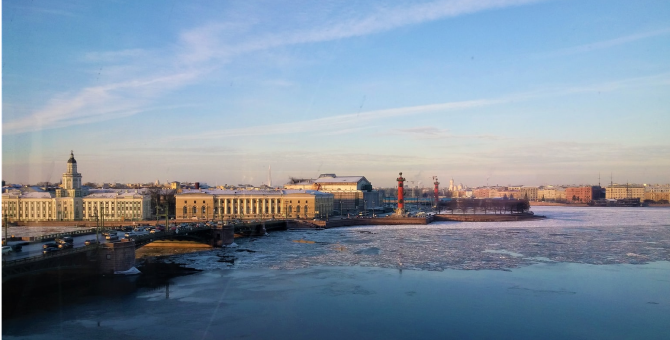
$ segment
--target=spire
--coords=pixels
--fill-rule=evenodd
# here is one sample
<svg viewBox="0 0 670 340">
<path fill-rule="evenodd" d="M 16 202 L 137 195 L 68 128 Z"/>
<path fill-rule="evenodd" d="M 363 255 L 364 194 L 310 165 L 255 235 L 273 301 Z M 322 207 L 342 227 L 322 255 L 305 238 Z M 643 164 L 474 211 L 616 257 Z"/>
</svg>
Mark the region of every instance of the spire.
<svg viewBox="0 0 670 340">
<path fill-rule="evenodd" d="M 73 152 L 71 149 L 71 156 L 67 162 L 68 163 L 76 163 L 76 160 L 74 158 Z"/>
</svg>

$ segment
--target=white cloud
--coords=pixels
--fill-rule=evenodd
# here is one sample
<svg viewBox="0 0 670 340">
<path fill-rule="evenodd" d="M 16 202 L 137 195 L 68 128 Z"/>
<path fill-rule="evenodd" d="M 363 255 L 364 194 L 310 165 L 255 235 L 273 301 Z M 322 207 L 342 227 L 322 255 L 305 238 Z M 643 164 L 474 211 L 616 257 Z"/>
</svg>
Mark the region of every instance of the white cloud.
<svg viewBox="0 0 670 340">
<path fill-rule="evenodd" d="M 180 42 L 174 55 L 155 59 L 159 67 L 155 67 L 154 74 L 147 72 L 143 75 L 131 73 L 125 78 L 104 86 L 88 86 L 73 94 L 65 93 L 53 98 L 41 109 L 25 116 L 11 120 L 11 113 L 4 116 L 10 119 L 3 124 L 3 133 L 12 134 L 69 126 L 129 116 L 145 110 L 159 95 L 164 95 L 170 90 L 190 84 L 198 75 L 202 75 L 228 61 L 232 56 L 287 45 L 320 42 L 378 33 L 409 25 L 488 10 L 533 3 L 540 0 L 450 0 L 391 7 L 379 7 L 360 18 L 352 19 L 343 18 L 317 27 L 304 28 L 299 30 L 249 36 L 243 35 L 240 43 L 240 34 L 248 32 L 254 21 L 207 24 L 180 34 Z M 147 55 L 159 54 L 141 49 L 128 49 L 118 51 L 90 52 L 84 56 L 87 60 L 105 62 L 124 62 L 145 65 Z M 460 102 L 371 112 L 355 116 L 357 120 L 371 120 L 383 117 L 455 108 L 459 106 L 482 105 L 478 102 Z M 303 131 L 307 126 L 299 123 L 264 127 L 275 132 L 289 130 Z M 325 118 L 315 123 L 341 124 L 352 115 L 335 118 Z M 251 130 L 242 130 L 237 133 L 254 134 Z"/>
<path fill-rule="evenodd" d="M 190 73 L 179 73 L 163 76 L 139 79 L 131 79 L 127 81 L 100 86 L 85 88 L 73 95 L 64 94 L 49 101 L 44 108 L 24 117 L 3 123 L 3 133 L 9 134 L 63 127 L 120 118 L 136 114 L 150 108 L 153 97 L 175 87 L 181 86 L 195 77 L 198 73 L 192 72 Z"/>
<path fill-rule="evenodd" d="M 378 110 L 332 116 L 328 117 L 283 123 L 217 130 L 178 137 L 172 137 L 172 140 L 203 140 L 220 139 L 244 136 L 261 136 L 316 132 L 320 133 L 342 134 L 368 128 L 365 124 L 387 120 L 392 118 L 431 113 L 449 113 L 466 109 L 526 101 L 540 98 L 557 97 L 581 93 L 604 92 L 611 92 L 623 89 L 650 86 L 659 86 L 670 85 L 670 73 L 658 75 L 631 78 L 581 86 L 575 86 L 546 88 L 524 93 L 512 94 L 495 98 L 461 101 Z M 428 129 L 422 126 L 401 130 L 394 130 L 406 134 L 421 135 L 425 138 L 460 138 L 483 139 L 498 139 L 502 137 L 490 135 L 449 135 L 447 130 Z"/>
<path fill-rule="evenodd" d="M 590 52 L 622 45 L 649 38 L 670 34 L 670 27 L 662 29 L 646 32 L 623 36 L 607 40 L 576 46 L 566 48 L 550 52 L 537 54 L 538 57 L 558 57 Z"/>
</svg>

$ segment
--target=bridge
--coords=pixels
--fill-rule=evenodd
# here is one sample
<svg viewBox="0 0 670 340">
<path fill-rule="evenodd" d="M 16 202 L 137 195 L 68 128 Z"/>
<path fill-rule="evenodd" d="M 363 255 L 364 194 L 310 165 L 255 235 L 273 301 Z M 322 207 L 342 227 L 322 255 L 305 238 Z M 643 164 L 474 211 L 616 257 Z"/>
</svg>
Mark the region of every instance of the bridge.
<svg viewBox="0 0 670 340">
<path fill-rule="evenodd" d="M 54 252 L 12 260 L 7 260 L 3 255 L 2 268 L 2 281 L 5 282 L 26 275 L 38 274 L 51 271 L 76 270 L 84 274 L 112 274 L 119 271 L 125 271 L 135 266 L 135 250 L 154 241 L 169 239 L 180 240 L 194 240 L 198 242 L 221 246 L 226 243 L 232 243 L 234 226 L 227 228 L 213 228 L 205 225 L 204 227 L 193 227 L 189 230 L 160 232 L 140 235 L 118 241 L 91 245 L 76 248 L 59 250 Z"/>
<path fill-rule="evenodd" d="M 385 225 L 396 224 L 425 224 L 430 223 L 431 219 L 423 218 L 377 218 L 375 219 L 347 219 L 324 221 L 280 220 L 242 222 L 215 227 L 206 226 L 200 227 L 192 227 L 187 230 L 160 232 L 138 235 L 126 240 L 97 244 L 70 249 L 60 250 L 50 253 L 10 260 L 3 257 L 2 266 L 2 281 L 6 282 L 24 276 L 36 274 L 66 270 L 75 275 L 93 275 L 100 274 L 105 275 L 128 270 L 135 266 L 135 250 L 152 242 L 163 240 L 188 240 L 208 244 L 215 247 L 232 244 L 235 236 L 246 236 L 265 235 L 266 231 L 283 230 L 290 228 L 326 228 L 359 225 L 381 224 Z M 43 242 L 54 238 L 40 238 Z M 61 233 L 55 237 L 63 237 Z"/>
</svg>

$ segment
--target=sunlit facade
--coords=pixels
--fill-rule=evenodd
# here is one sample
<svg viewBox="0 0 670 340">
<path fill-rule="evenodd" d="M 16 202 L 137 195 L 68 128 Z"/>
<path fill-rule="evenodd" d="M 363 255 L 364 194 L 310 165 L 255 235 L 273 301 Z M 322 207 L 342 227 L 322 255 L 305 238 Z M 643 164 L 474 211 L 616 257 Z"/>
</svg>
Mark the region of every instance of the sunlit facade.
<svg viewBox="0 0 670 340">
<path fill-rule="evenodd" d="M 150 217 L 150 198 L 136 190 L 132 192 L 121 190 L 89 190 L 82 186 L 82 176 L 77 170 L 77 164 L 72 151 L 67 163 L 67 170 L 62 176 L 61 187 L 52 192 L 44 191 L 39 188 L 24 188 L 24 191 L 14 189 L 2 194 L 2 204 L 3 218 L 12 221 L 38 222 L 45 221 L 66 221 L 95 220 L 96 216 L 101 219 L 114 220 L 142 220 Z"/>
<path fill-rule="evenodd" d="M 176 203 L 176 219 L 206 220 L 263 219 L 296 218 L 322 218 L 331 214 L 333 209 L 333 194 L 310 190 L 220 190 L 185 190 L 179 194 L 175 195 Z"/>
</svg>

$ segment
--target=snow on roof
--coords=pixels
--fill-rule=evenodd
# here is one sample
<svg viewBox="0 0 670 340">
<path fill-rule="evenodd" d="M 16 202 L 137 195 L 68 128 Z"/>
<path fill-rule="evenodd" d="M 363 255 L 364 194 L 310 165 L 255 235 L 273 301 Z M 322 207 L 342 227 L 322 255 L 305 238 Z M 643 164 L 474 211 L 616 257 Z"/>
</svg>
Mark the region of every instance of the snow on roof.
<svg viewBox="0 0 670 340">
<path fill-rule="evenodd" d="M 276 190 L 234 190 L 214 189 L 210 190 L 206 189 L 198 190 L 194 189 L 182 190 L 181 195 L 186 194 L 195 194 L 218 195 L 246 195 L 261 196 L 265 195 L 270 196 L 277 196 L 293 194 L 304 193 L 315 195 L 329 195 L 328 193 L 324 193 L 319 191 L 311 190 L 286 189 Z"/>
<path fill-rule="evenodd" d="M 111 198 L 109 199 L 118 198 L 131 198 L 141 196 L 146 196 L 140 189 L 138 193 L 135 189 L 95 189 L 89 191 L 89 195 L 83 197 L 86 199 L 89 198 Z"/>
<path fill-rule="evenodd" d="M 357 183 L 363 179 L 365 179 L 364 176 L 339 176 L 335 177 L 321 177 L 314 181 L 316 183 Z"/>
<path fill-rule="evenodd" d="M 51 198 L 53 197 L 51 193 L 47 192 L 28 192 L 21 195 L 21 198 Z"/>
<path fill-rule="evenodd" d="M 137 194 L 147 194 L 147 189 L 145 188 L 133 189 L 112 189 L 109 188 L 105 189 L 89 189 L 89 193 L 93 194 L 102 193 L 117 193 L 122 194 L 120 193 Z"/>
</svg>

